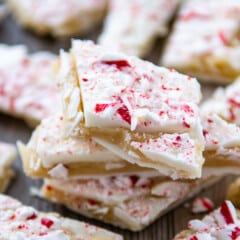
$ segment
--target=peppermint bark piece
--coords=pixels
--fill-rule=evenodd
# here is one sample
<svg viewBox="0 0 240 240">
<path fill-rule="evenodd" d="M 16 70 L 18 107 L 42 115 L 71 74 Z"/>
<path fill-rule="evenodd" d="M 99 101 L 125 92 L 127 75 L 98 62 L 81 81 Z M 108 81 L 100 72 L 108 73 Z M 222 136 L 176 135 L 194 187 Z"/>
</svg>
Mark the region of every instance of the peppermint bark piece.
<svg viewBox="0 0 240 240">
<path fill-rule="evenodd" d="M 240 143 L 240 112 L 239 101 L 240 81 L 236 80 L 235 82 L 224 89 L 222 88 L 218 88 L 213 95 L 213 96 L 203 103 L 201 107 L 202 120 L 204 137 L 205 137 L 206 145 L 204 153 L 206 160 L 205 167 L 209 168 L 210 172 L 214 171 L 214 166 L 218 166 L 215 172 L 224 172 L 232 174 L 239 174 Z"/>
<path fill-rule="evenodd" d="M 202 164 L 203 138 L 198 105 L 201 95 L 199 85 L 196 80 L 168 69 L 155 66 L 151 63 L 119 53 L 114 53 L 91 42 L 73 41 L 73 45 L 71 50 L 72 62 L 68 76 L 63 88 L 64 116 L 67 135 L 78 135 L 83 133 L 90 136 L 97 142 L 127 161 L 146 167 L 153 168 L 164 174 L 169 175 L 174 178 L 195 178 L 200 177 Z"/>
<path fill-rule="evenodd" d="M 102 176 L 134 175 L 157 176 L 161 175 L 158 171 L 151 169 L 138 166 L 122 159 L 97 143 L 91 139 L 87 139 L 83 136 L 75 136 L 64 137 L 63 120 L 62 115 L 54 115 L 54 116 L 44 119 L 33 134 L 27 145 L 18 141 L 18 148 L 23 161 L 24 170 L 27 175 L 36 178 L 62 178 L 60 179 L 90 177 L 94 178 Z M 204 156 L 206 160 L 203 167 L 203 176 L 210 176 L 214 175 L 219 176 L 229 174 L 238 174 L 240 167 L 240 130 L 238 126 L 228 123 L 220 118 L 216 115 L 209 115 L 202 118 L 203 131 L 205 139 L 205 143 Z"/>
<path fill-rule="evenodd" d="M 181 0 L 154 0 L 150 1 L 144 0 L 124 0 L 120 1 L 116 0 L 111 0 L 108 15 L 106 19 L 103 31 L 99 38 L 99 42 L 100 44 L 112 49 L 122 51 L 130 55 L 143 56 L 152 48 L 154 41 L 157 37 L 166 35 L 168 31 L 168 24 Z"/>
<path fill-rule="evenodd" d="M 211 213 L 207 215 L 201 220 L 195 219 L 197 220 L 191 220 L 188 224 L 188 229 L 183 231 L 176 236 L 173 240 L 220 240 L 222 239 L 227 240 L 238 239 L 240 235 L 239 231 L 240 227 L 239 210 L 235 209 L 230 201 L 224 201 L 220 207 Z"/>
<path fill-rule="evenodd" d="M 19 24 L 26 28 L 30 29 L 39 34 L 49 34 L 56 37 L 63 37 L 70 36 L 86 32 L 94 26 L 101 21 L 105 14 L 106 9 L 108 0 L 101 0 L 97 1 L 93 0 L 86 1 L 82 0 L 73 0 L 69 1 L 55 0 L 42 1 L 38 0 L 34 1 L 29 0 L 25 0 L 20 2 L 16 0 L 8 0 L 9 5 L 12 12 Z"/>
<path fill-rule="evenodd" d="M 152 173 L 153 169 L 142 168 L 135 164 L 132 164 L 120 158 L 98 144 L 90 138 L 85 138 L 84 136 L 74 137 L 65 137 L 63 123 L 64 120 L 62 115 L 54 115 L 54 116 L 44 119 L 34 132 L 27 146 L 19 142 L 18 147 L 23 160 L 24 170 L 27 175 L 33 177 L 64 178 L 95 177 L 107 175 L 136 174 L 146 172 L 146 175 Z M 155 170 L 155 175 L 160 175 L 156 172 Z"/>
<path fill-rule="evenodd" d="M 240 126 L 240 78 L 237 78 L 235 82 L 225 88 L 220 87 L 214 92 L 213 96 L 203 103 L 201 107 L 201 111 L 205 114 L 209 114 L 214 113 L 218 115 L 223 119 L 227 121 L 227 122 L 234 123 L 239 126 Z"/>
<path fill-rule="evenodd" d="M 202 118 L 203 131 L 205 139 L 205 145 L 204 156 L 206 160 L 204 164 L 204 174 L 218 174 L 239 174 L 240 166 L 240 128 L 235 124 L 229 123 L 221 118 L 216 114 L 212 114 L 204 115 L 203 113 Z"/>
<path fill-rule="evenodd" d="M 240 67 L 239 63 L 240 55 L 239 30 L 240 22 L 240 2 L 233 0 L 186 0 L 180 11 L 172 32 L 167 44 L 161 63 L 166 66 L 175 68 L 180 71 L 197 77 L 202 80 L 224 83 L 228 83 L 233 82 L 240 73 Z"/>
<path fill-rule="evenodd" d="M 131 175 L 133 176 L 124 176 L 104 177 L 96 179 L 86 179 L 64 180 L 46 179 L 41 191 L 42 196 L 52 201 L 63 204 L 69 208 L 84 215 L 95 218 L 108 223 L 135 231 L 141 230 L 161 216 L 195 194 L 219 180 L 219 177 L 210 177 L 192 181 L 174 181 L 169 178 L 163 177 L 148 177 Z"/>
<path fill-rule="evenodd" d="M 11 144 L 0 142 L 0 192 L 3 192 L 6 188 L 8 185 L 10 180 L 13 175 L 13 172 L 11 168 L 12 162 L 15 160 L 16 156 L 16 148 Z"/>
<path fill-rule="evenodd" d="M 49 239 L 70 240 L 78 240 L 82 239 L 91 240 L 99 240 L 103 239 L 110 240 L 120 240 L 123 238 L 121 236 L 95 226 L 75 220 L 67 218 L 62 217 L 55 213 L 44 213 L 38 211 L 32 207 L 23 205 L 17 200 L 8 196 L 0 195 L 0 225 L 1 223 L 0 235 L 1 239 L 15 239 L 17 238 L 25 240 L 32 239 L 39 239 L 45 240 Z"/>
<path fill-rule="evenodd" d="M 4 61 L 1 61 L 0 66 L 0 110 L 16 117 L 22 118 L 32 125 L 36 125 L 42 119 L 52 114 L 60 108 L 61 104 L 61 100 L 52 71 L 52 65 L 56 60 L 55 56 L 46 52 L 40 52 L 29 55 L 26 48 L 23 46 L 14 46 L 0 45 L 0 53 Z"/>
</svg>

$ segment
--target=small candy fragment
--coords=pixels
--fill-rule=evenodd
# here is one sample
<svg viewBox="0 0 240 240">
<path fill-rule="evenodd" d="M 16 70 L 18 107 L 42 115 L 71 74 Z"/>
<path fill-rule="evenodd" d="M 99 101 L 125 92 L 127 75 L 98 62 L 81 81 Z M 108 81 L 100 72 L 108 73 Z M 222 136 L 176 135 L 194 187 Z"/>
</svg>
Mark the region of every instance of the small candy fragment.
<svg viewBox="0 0 240 240">
<path fill-rule="evenodd" d="M 195 213 L 201 213 L 209 211 L 213 209 L 214 207 L 214 203 L 209 199 L 205 197 L 200 197 L 202 198 L 198 198 L 194 199 L 193 203 L 192 212 Z"/>
</svg>

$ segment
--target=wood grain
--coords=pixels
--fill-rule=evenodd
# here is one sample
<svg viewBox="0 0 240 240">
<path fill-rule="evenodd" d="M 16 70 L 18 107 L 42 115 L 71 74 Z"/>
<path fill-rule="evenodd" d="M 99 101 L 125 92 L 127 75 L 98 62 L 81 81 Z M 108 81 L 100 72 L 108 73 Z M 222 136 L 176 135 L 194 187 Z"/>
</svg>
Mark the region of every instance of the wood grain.
<svg viewBox="0 0 240 240">
<path fill-rule="evenodd" d="M 189 208 L 184 207 L 183 205 L 170 212 L 156 221 L 143 231 L 137 233 L 133 233 L 129 231 L 119 229 L 103 223 L 80 216 L 59 205 L 50 203 L 44 200 L 31 196 L 29 190 L 32 186 L 39 187 L 41 184 L 41 180 L 33 180 L 25 176 L 23 172 L 20 158 L 18 158 L 14 165 L 16 175 L 6 193 L 17 198 L 23 202 L 23 203 L 31 205 L 42 211 L 56 211 L 65 216 L 89 222 L 106 228 L 122 234 L 126 240 L 170 240 L 176 233 L 185 228 L 186 228 L 188 220 L 197 217 L 202 217 L 202 215 L 192 215 Z M 39 37 L 30 32 L 23 30 L 18 26 L 17 26 L 12 18 L 8 17 L 5 21 L 0 24 L 0 43 L 15 44 L 26 44 L 32 52 L 40 50 L 48 50 L 57 54 L 60 48 L 68 49 L 70 45 L 70 39 L 58 40 L 47 38 Z M 21 120 L 1 114 L 0 115 L 0 139 L 7 142 L 16 143 L 17 139 L 27 143 L 32 131 L 32 130 Z M 226 188 L 232 179 L 232 177 L 226 177 L 212 187 L 202 192 L 200 195 L 210 197 L 218 207 L 225 197 L 226 192 Z M 164 39 L 159 39 L 152 52 L 149 53 L 147 59 L 157 63 L 160 56 Z M 92 30 L 89 34 L 78 37 L 81 38 L 91 39 L 95 40 L 97 35 L 101 30 L 101 25 Z M 215 87 L 216 86 L 202 86 L 204 98 L 208 97 Z M 0 62 L 5 60 L 0 58 Z"/>
</svg>

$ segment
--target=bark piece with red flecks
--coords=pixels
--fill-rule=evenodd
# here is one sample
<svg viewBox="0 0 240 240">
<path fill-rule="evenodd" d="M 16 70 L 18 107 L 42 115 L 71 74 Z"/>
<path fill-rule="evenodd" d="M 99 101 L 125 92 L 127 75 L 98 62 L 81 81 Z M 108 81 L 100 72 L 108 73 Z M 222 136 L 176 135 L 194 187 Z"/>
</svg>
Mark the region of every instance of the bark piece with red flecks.
<svg viewBox="0 0 240 240">
<path fill-rule="evenodd" d="M 177 178 L 197 178 L 201 175 L 203 143 L 203 136 L 198 105 L 201 95 L 199 85 L 196 79 L 183 75 L 171 69 L 156 66 L 151 63 L 132 56 L 128 56 L 122 53 L 116 52 L 94 44 L 90 41 L 74 40 L 70 51 L 72 60 L 68 66 L 69 72 L 63 82 L 64 122 L 66 136 L 90 136 L 98 143 L 121 158 L 138 165 L 158 170 L 162 174 Z M 68 68 L 62 54 L 62 68 Z"/>
<path fill-rule="evenodd" d="M 49 116 L 60 109 L 61 103 L 60 94 L 56 84 L 52 66 L 57 59 L 55 55 L 47 52 L 41 52 L 30 54 L 28 54 L 25 46 L 19 45 L 14 46 L 0 45 L 0 51 L 1 55 L 4 59 L 0 64 L 0 110 L 11 115 L 24 119 L 31 125 L 36 125 L 44 118 Z"/>
<path fill-rule="evenodd" d="M 233 82 L 240 75 L 240 67 L 239 62 L 240 56 L 239 33 L 240 11 L 240 2 L 233 0 L 186 0 L 183 4 L 179 12 L 171 34 L 169 38 L 162 58 L 160 62 L 165 66 L 174 68 L 181 72 L 197 77 L 201 80 L 208 82 L 213 82 L 227 84 Z"/>
<path fill-rule="evenodd" d="M 108 0 L 87 0 L 89 1 L 81 0 L 71 0 L 67 1 L 58 0 L 36 1 L 23 0 L 21 3 L 17 0 L 8 0 L 9 7 L 11 12 L 14 16 L 17 22 L 22 26 L 33 31 L 38 34 L 43 35 L 51 35 L 58 38 L 63 37 L 70 37 L 81 33 L 85 33 L 100 22 L 103 18 L 105 14 L 107 6 Z"/>
<path fill-rule="evenodd" d="M 240 227 L 239 210 L 235 209 L 235 208 L 231 202 L 226 200 L 222 204 L 220 207 L 204 217 L 202 220 L 194 219 L 196 220 L 191 220 L 188 224 L 188 229 L 183 231 L 176 236 L 173 240 L 206 240 L 204 239 L 213 240 L 220 240 L 222 239 L 227 240 L 231 240 L 238 239 L 240 235 Z"/>
<path fill-rule="evenodd" d="M 62 217 L 58 214 L 54 213 L 48 213 L 40 212 L 32 207 L 23 205 L 17 200 L 8 196 L 4 195 L 0 195 L 0 222 L 1 226 L 0 233 L 0 239 L 12 239 L 18 237 L 24 240 L 31 239 L 41 239 L 43 240 L 48 239 L 71 240 L 85 239 L 88 240 L 104 239 L 107 240 L 122 240 L 122 237 L 109 231 L 86 223 L 71 219 Z"/>
<path fill-rule="evenodd" d="M 159 217 L 168 212 L 205 188 L 219 180 L 219 177 L 209 177 L 196 180 L 175 181 L 165 177 L 147 177 L 139 175 L 128 176 L 116 176 L 95 178 L 73 179 L 62 180 L 60 179 L 46 179 L 41 189 L 41 196 L 51 201 L 62 204 L 78 213 L 115 225 L 119 227 L 129 229 L 133 231 L 139 231 L 148 226 Z"/>
<path fill-rule="evenodd" d="M 132 1 L 124 0 L 120 1 L 116 0 L 110 0 L 109 12 L 106 18 L 102 34 L 100 35 L 98 43 L 114 50 L 118 50 L 126 53 L 130 55 L 143 56 L 152 48 L 154 42 L 158 36 L 165 36 L 168 31 L 168 25 L 176 10 L 181 1 L 182 0 L 154 0 L 150 1 L 144 0 L 130 0 Z"/>
</svg>

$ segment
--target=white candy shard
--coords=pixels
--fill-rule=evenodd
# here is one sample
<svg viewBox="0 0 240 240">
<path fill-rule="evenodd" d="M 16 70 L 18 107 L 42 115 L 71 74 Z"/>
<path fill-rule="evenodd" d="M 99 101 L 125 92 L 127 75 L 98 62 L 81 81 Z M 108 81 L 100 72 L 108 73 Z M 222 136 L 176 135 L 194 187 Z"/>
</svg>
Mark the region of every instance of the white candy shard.
<svg viewBox="0 0 240 240">
<path fill-rule="evenodd" d="M 207 212 L 211 210 L 213 210 L 214 206 L 213 202 L 209 199 L 205 197 L 197 197 L 199 198 L 195 198 L 193 202 L 192 208 L 192 212 L 194 213 L 198 213 Z"/>
</svg>

